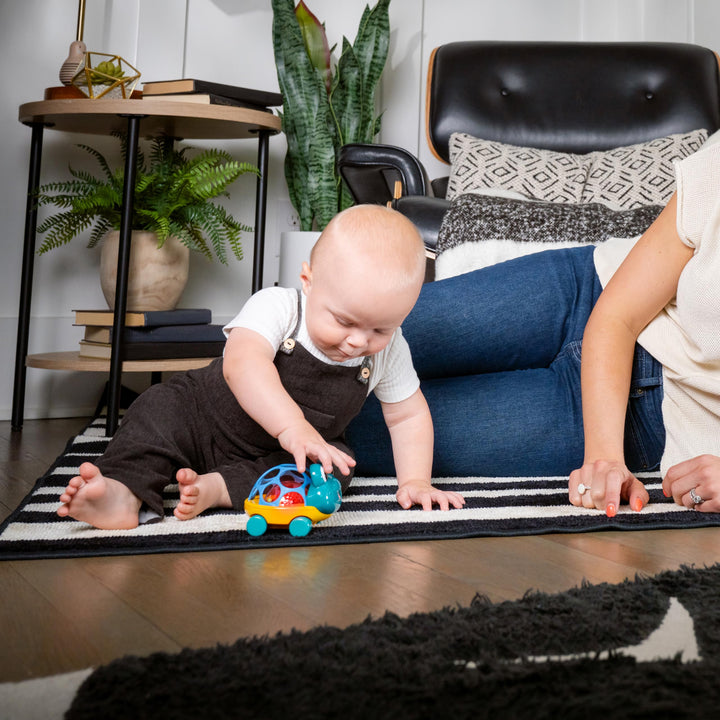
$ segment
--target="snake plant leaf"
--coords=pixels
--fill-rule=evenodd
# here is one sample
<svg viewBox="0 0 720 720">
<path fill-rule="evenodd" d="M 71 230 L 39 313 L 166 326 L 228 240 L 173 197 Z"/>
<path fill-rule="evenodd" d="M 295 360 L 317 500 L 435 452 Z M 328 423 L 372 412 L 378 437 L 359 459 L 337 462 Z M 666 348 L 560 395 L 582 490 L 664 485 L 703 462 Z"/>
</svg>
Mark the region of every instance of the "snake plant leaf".
<svg viewBox="0 0 720 720">
<path fill-rule="evenodd" d="M 389 0 L 379 0 L 372 9 L 366 5 L 353 46 L 353 54 L 362 75 L 362 117 L 360 123 L 362 129 L 357 137 L 345 142 L 372 142 L 379 129 L 379 124 L 375 115 L 375 93 L 385 65 L 389 49 L 390 28 L 389 23 Z"/>
<path fill-rule="evenodd" d="M 352 46 L 347 39 L 343 37 L 343 47 L 330 99 L 332 113 L 336 123 L 337 132 L 336 145 L 338 149 L 348 142 L 364 142 L 373 140 L 365 128 L 363 105 L 364 96 L 363 91 L 363 76 Z"/>
<path fill-rule="evenodd" d="M 273 36 L 276 66 L 280 89 L 283 96 L 282 127 L 288 146 L 285 163 L 285 174 L 291 200 L 298 213 L 301 229 L 311 231 L 317 214 L 313 198 L 318 195 L 314 188 L 329 186 L 328 179 L 314 177 L 317 173 L 321 175 L 328 172 L 328 167 L 313 158 L 313 151 L 322 156 L 322 151 L 313 146 L 328 147 L 325 135 L 329 134 L 329 111 L 326 88 L 323 80 L 308 56 L 292 0 L 273 0 Z M 334 182 L 334 156 L 329 169 Z"/>
<path fill-rule="evenodd" d="M 377 4 L 371 9 L 367 5 L 363 13 L 353 47 L 356 58 L 362 70 L 364 83 L 369 92 L 374 92 L 382 74 L 388 56 L 390 31 L 389 22 L 389 6 L 390 0 L 378 0 Z"/>
<path fill-rule="evenodd" d="M 365 7 L 355 42 L 357 49 L 343 37 L 343 48 L 337 67 L 331 69 L 332 79 L 328 96 L 325 69 L 330 59 L 325 29 L 302 1 L 296 9 L 292 0 L 272 0 L 273 16 L 273 42 L 279 87 L 283 96 L 282 127 L 287 143 L 285 174 L 290 199 L 299 215 L 301 229 L 310 230 L 316 227 L 321 230 L 338 211 L 352 204 L 352 199 L 341 181 L 336 168 L 337 155 L 342 145 L 351 142 L 372 142 L 380 128 L 380 118 L 375 116 L 375 90 L 387 57 L 389 34 L 388 0 L 379 0 L 374 8 Z"/>
<path fill-rule="evenodd" d="M 295 12 L 304 42 L 307 54 L 313 66 L 323 77 L 327 92 L 330 92 L 332 79 L 331 62 L 331 53 L 324 25 L 316 17 L 307 7 L 303 0 L 301 0 L 296 7 Z"/>
<path fill-rule="evenodd" d="M 318 226 L 324 228 L 338 212 L 338 189 L 339 179 L 336 175 L 335 168 L 336 148 L 331 135 L 327 131 L 327 125 L 323 128 L 318 126 L 317 131 L 312 140 L 309 158 L 309 182 L 308 191 Z"/>
</svg>

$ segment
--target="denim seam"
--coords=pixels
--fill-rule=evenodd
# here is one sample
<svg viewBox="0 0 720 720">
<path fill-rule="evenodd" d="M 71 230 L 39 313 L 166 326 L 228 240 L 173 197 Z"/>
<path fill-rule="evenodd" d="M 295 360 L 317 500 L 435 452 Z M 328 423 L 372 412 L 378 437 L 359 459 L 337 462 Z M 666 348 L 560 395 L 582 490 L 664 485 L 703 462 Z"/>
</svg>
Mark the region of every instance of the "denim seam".
<svg viewBox="0 0 720 720">
<path fill-rule="evenodd" d="M 556 358 L 554 362 L 561 358 L 565 355 L 569 355 L 573 359 L 577 361 L 581 361 L 582 353 L 582 340 L 574 340 L 565 344 Z"/>
<path fill-rule="evenodd" d="M 632 440 L 632 445 L 639 458 L 643 470 L 647 469 L 649 465 L 648 453 L 646 449 L 645 445 L 642 441 L 642 436 L 639 432 L 635 418 L 634 413 L 630 412 L 630 408 L 628 405 L 628 410 L 626 416 L 626 434 L 631 435 L 631 438 L 626 438 Z"/>
</svg>

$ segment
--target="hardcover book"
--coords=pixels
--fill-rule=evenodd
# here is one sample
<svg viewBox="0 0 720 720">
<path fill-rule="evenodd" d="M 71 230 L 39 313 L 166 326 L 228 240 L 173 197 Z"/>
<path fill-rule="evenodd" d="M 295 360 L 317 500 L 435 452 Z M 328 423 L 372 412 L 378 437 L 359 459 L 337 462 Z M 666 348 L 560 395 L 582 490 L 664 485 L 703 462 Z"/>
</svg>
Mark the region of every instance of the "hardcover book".
<svg viewBox="0 0 720 720">
<path fill-rule="evenodd" d="M 260 109 L 265 110 L 265 107 L 233 98 L 221 95 L 206 93 L 185 93 L 179 94 L 145 95 L 144 99 L 155 101 L 184 102 L 188 102 L 200 104 L 211 104 L 238 107 L 243 107 L 251 109 Z"/>
<path fill-rule="evenodd" d="M 222 356 L 225 345 L 224 341 L 189 342 L 150 342 L 128 343 L 124 345 L 124 360 L 156 360 L 181 358 L 218 357 Z M 97 343 L 81 340 L 79 353 L 81 356 L 105 359 L 111 359 L 112 346 L 108 343 Z"/>
<path fill-rule="evenodd" d="M 226 339 L 220 324 L 183 324 L 140 327 L 124 327 L 123 338 L 126 343 L 133 342 L 204 342 L 213 341 L 222 342 Z M 86 326 L 84 337 L 86 341 L 109 344 L 112 337 L 112 328 L 105 326 Z"/>
<path fill-rule="evenodd" d="M 179 308 L 166 311 L 127 312 L 125 318 L 125 325 L 134 327 L 143 326 L 177 325 L 186 324 L 207 324 L 211 322 L 211 309 L 196 309 L 192 308 L 184 309 Z M 75 325 L 113 326 L 113 310 L 74 310 L 75 316 Z"/>
<path fill-rule="evenodd" d="M 282 105 L 282 97 L 281 93 L 263 91 L 196 79 L 185 78 L 172 80 L 146 82 L 143 86 L 143 96 L 155 96 L 171 94 L 194 93 L 207 93 L 232 98 L 258 108 L 264 108 Z"/>
</svg>

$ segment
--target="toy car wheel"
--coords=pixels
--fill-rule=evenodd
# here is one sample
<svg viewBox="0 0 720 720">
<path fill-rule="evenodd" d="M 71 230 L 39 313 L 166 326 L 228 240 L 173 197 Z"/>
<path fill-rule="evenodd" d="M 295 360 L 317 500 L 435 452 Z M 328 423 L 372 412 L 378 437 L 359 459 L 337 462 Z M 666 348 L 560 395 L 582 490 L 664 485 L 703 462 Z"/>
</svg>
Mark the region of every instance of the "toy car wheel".
<svg viewBox="0 0 720 720">
<path fill-rule="evenodd" d="M 249 518 L 246 525 L 246 529 L 249 534 L 253 536 L 259 536 L 265 533 L 268 526 L 267 521 L 260 515 L 255 514 Z"/>
<path fill-rule="evenodd" d="M 308 517 L 300 516 L 293 519 L 290 523 L 288 528 L 290 533 L 293 537 L 304 537 L 309 533 L 312 527 L 312 522 Z"/>
</svg>

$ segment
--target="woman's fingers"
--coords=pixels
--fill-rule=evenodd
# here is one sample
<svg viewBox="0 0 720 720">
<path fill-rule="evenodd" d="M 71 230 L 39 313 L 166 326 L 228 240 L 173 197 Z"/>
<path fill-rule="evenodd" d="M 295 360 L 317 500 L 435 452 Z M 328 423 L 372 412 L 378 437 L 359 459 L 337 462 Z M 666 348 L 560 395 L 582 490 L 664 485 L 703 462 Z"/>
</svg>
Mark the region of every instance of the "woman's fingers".
<svg viewBox="0 0 720 720">
<path fill-rule="evenodd" d="M 572 472 L 569 479 L 569 499 L 573 505 L 602 510 L 609 518 L 616 515 L 622 499 L 627 499 L 633 509 L 639 511 L 647 504 L 649 497 L 642 482 L 633 476 L 621 462 L 599 460 L 591 463 L 586 463 L 580 468 Z"/>
<path fill-rule="evenodd" d="M 669 468 L 663 481 L 663 493 L 668 497 L 672 497 L 677 504 L 703 512 L 720 512 L 720 457 L 713 455 L 706 454 L 689 459 Z"/>
</svg>

